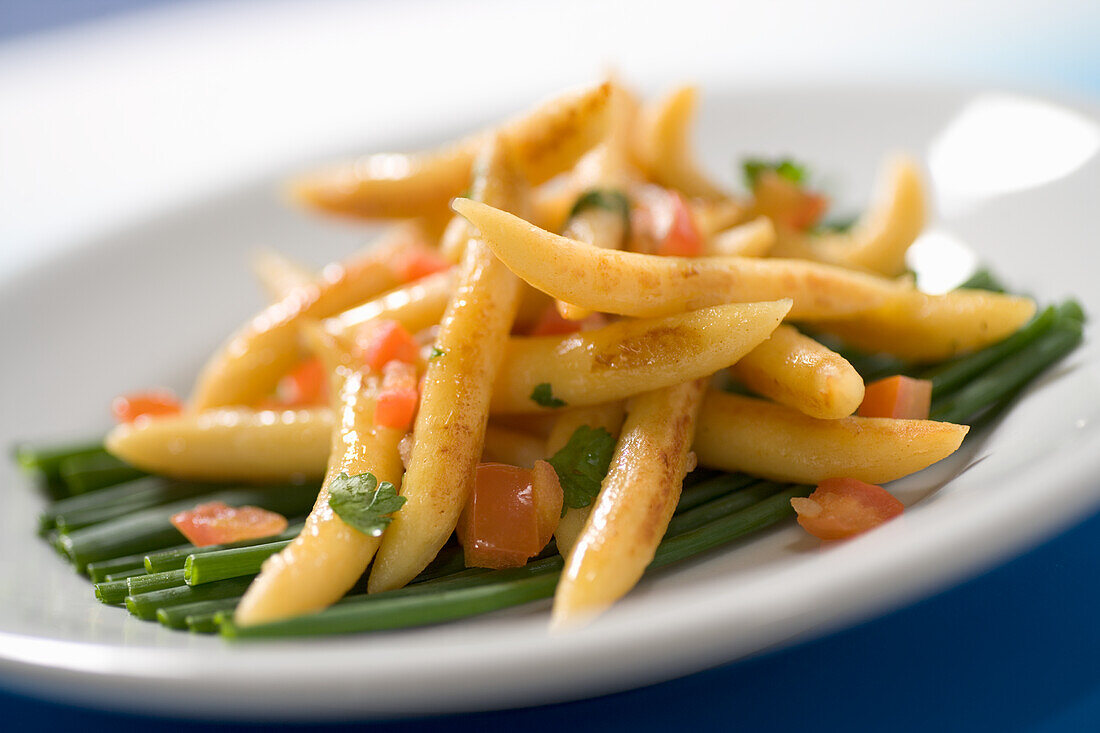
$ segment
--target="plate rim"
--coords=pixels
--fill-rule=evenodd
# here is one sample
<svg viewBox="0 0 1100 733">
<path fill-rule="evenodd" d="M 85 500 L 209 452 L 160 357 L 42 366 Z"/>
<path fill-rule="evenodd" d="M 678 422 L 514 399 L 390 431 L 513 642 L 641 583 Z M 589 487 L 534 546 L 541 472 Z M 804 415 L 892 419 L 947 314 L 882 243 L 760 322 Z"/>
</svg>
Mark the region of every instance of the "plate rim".
<svg viewBox="0 0 1100 733">
<path fill-rule="evenodd" d="M 193 649 L 121 648 L 106 643 L 59 640 L 0 631 L 0 680 L 38 696 L 48 686 L 65 691 L 56 698 L 99 707 L 122 708 L 202 718 L 212 713 L 244 719 L 283 718 L 295 712 L 292 699 L 261 711 L 254 706 L 240 707 L 240 699 L 218 687 L 226 680 L 205 680 L 212 704 L 199 711 L 172 704 L 170 688 L 164 696 L 163 684 L 195 679 L 152 658 L 166 652 L 193 655 Z M 925 555 L 902 554 L 915 576 L 906 587 L 885 588 L 870 605 L 863 601 L 858 608 L 836 609 L 818 627 L 786 635 L 779 633 L 764 647 L 751 652 L 761 653 L 839 628 L 861 617 L 877 616 L 889 608 L 926 595 L 933 588 L 947 588 L 1045 540 L 1073 522 L 1083 520 L 1083 512 L 1100 504 L 1100 485 L 1090 487 L 1090 480 L 1100 473 L 1100 432 L 1094 432 L 1083 445 L 1074 449 L 1075 462 L 1059 470 L 1061 485 L 1078 487 L 1070 493 L 1079 501 L 1066 504 L 1055 520 L 1035 526 L 1002 542 L 982 545 L 983 552 L 955 564 L 948 573 L 923 573 L 911 564 L 933 557 L 949 558 L 955 548 L 917 534 Z M 183 201 L 151 211 L 124 224 L 60 246 L 38 260 L 26 263 L 0 276 L 0 292 L 20 282 L 45 275 L 56 262 L 75 253 L 91 257 L 109 241 L 192 208 L 200 209 L 226 197 L 275 180 L 276 171 L 286 171 L 290 166 L 274 166 L 270 174 L 232 182 Z M 665 646 L 675 642 L 684 645 L 679 657 L 664 660 L 663 671 L 652 677 L 624 674 L 608 687 L 606 670 L 573 682 L 603 682 L 593 694 L 603 694 L 711 667 L 727 658 L 726 646 L 710 643 L 692 647 L 685 628 L 662 641 Z M 421 706 L 413 712 L 396 697 L 397 708 L 384 705 L 364 707 L 362 698 L 349 708 L 334 707 L 332 716 L 319 716 L 315 706 L 300 711 L 308 718 L 408 714 L 486 709 L 503 706 L 536 704 L 577 697 L 552 686 L 542 689 L 542 695 L 507 698 L 486 708 L 485 699 L 467 698 L 468 707 L 455 697 L 438 707 Z M 814 86 L 815 91 L 835 89 L 863 94 L 886 87 L 896 91 L 900 87 L 908 93 L 937 95 L 1013 91 L 1001 85 L 994 87 L 952 84 L 843 84 Z M 843 582 L 865 584 L 868 576 L 858 573 L 874 572 L 876 578 L 897 570 L 898 553 L 891 554 L 890 567 L 882 566 L 885 560 L 871 552 L 870 558 L 854 556 L 851 564 L 844 564 Z M 630 652 L 640 630 L 635 628 L 629 636 L 606 634 L 600 653 L 622 665 L 638 657 Z M 781 96 L 794 94 L 806 86 L 777 84 L 759 88 L 729 86 L 712 89 L 711 94 L 729 97 L 766 94 Z M 1095 100 L 1067 102 L 1048 92 L 1023 91 L 1019 93 L 1074 110 L 1095 120 L 1100 117 Z M 592 633 L 586 630 L 570 637 L 559 637 L 553 657 L 593 642 Z M 668 618 L 682 599 L 650 599 L 657 621 Z M 745 575 L 747 584 L 776 584 L 776 577 L 766 578 L 762 568 Z M 712 630 L 721 628 L 722 621 L 712 612 L 695 617 Z M 1086 345 L 1075 356 L 1096 356 L 1091 332 L 1096 328 L 1089 323 Z M 1049 465 L 1049 459 L 1020 474 L 1013 482 L 1018 484 Z M 973 533 L 973 520 L 946 525 L 955 533 Z M 863 538 L 831 552 L 852 554 L 870 538 Z M 997 513 L 982 515 L 978 526 L 987 530 L 996 525 Z M 913 522 L 929 522 L 936 518 L 924 511 L 914 515 Z M 123 666 L 134 662 L 141 669 L 128 672 L 103 668 Z M 531 656 L 513 655 L 512 663 L 530 664 Z M 793 603 L 809 597 L 776 595 Z M 481 662 L 491 660 L 489 649 L 482 650 Z M 148 692 L 134 705 L 135 690 Z M 271 689 L 263 702 L 275 703 Z M 279 650 L 280 645 L 264 645 L 263 650 Z M 780 578 L 790 570 L 780 567 Z M 524 650 L 536 656 L 539 649 Z M 609 638 L 618 646 L 607 646 Z M 105 657 L 115 657 L 105 664 Z"/>
</svg>

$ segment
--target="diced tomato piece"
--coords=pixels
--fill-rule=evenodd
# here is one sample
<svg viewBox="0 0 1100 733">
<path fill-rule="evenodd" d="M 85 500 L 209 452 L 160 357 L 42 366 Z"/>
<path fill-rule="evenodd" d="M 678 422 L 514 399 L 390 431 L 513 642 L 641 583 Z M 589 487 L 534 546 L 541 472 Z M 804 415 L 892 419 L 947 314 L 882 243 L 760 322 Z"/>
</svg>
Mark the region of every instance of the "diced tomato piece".
<svg viewBox="0 0 1100 733">
<path fill-rule="evenodd" d="M 182 409 L 182 403 L 170 390 L 152 390 L 143 392 L 137 392 L 117 397 L 112 401 L 111 410 L 116 420 L 121 423 L 129 423 L 142 416 L 161 416 L 174 415 L 180 413 Z"/>
<path fill-rule="evenodd" d="M 482 463 L 476 469 L 474 486 L 458 524 L 458 536 L 463 545 L 466 565 L 470 567 L 505 568 L 522 566 L 542 549 L 535 495 L 531 470 L 500 463 Z"/>
<path fill-rule="evenodd" d="M 395 360 L 411 364 L 416 363 L 420 352 L 420 346 L 412 335 L 398 322 L 394 320 L 384 319 L 377 322 L 368 323 L 356 335 L 357 344 L 361 350 L 364 362 L 374 371 L 381 371 L 384 365 Z"/>
<path fill-rule="evenodd" d="M 912 378 L 900 375 L 896 375 L 873 382 L 866 386 L 864 399 L 858 410 L 858 415 L 862 417 L 883 417 L 903 419 L 927 419 L 929 415 L 932 390 L 932 381 Z"/>
<path fill-rule="evenodd" d="M 417 384 L 416 366 L 400 361 L 394 360 L 384 364 L 382 384 L 376 399 L 374 420 L 376 425 L 401 430 L 408 430 L 411 426 L 417 409 L 419 396 Z"/>
<path fill-rule="evenodd" d="M 631 251 L 669 256 L 693 257 L 703 254 L 704 241 L 687 200 L 680 193 L 655 185 L 637 186 L 633 191 L 634 206 L 631 212 L 630 240 L 627 246 Z"/>
<path fill-rule="evenodd" d="M 194 545 L 200 547 L 268 537 L 283 532 L 288 526 L 287 519 L 280 514 L 253 506 L 233 507 L 219 501 L 199 505 L 189 510 L 171 516 L 171 523 Z"/>
<path fill-rule="evenodd" d="M 790 225 L 797 229 L 807 230 L 815 226 L 825 214 L 828 208 L 828 200 L 825 196 L 813 192 L 803 191 L 798 205 L 790 212 L 789 219 Z"/>
<path fill-rule="evenodd" d="M 434 273 L 442 271 L 450 267 L 450 263 L 439 253 L 433 249 L 422 246 L 414 246 L 408 248 L 395 258 L 391 266 L 398 278 L 407 283 L 420 279 Z"/>
<path fill-rule="evenodd" d="M 667 228 L 662 236 L 658 236 L 657 245 L 657 254 L 665 256 L 694 257 L 703 254 L 703 239 L 693 219 L 691 211 L 684 197 L 678 193 L 669 191 L 668 204 L 670 211 Z"/>
<path fill-rule="evenodd" d="M 280 381 L 277 390 L 280 405 L 284 408 L 300 407 L 323 404 L 327 401 L 328 396 L 327 392 L 328 388 L 327 376 L 323 363 L 318 359 L 314 358 L 303 362 Z"/>
<path fill-rule="evenodd" d="M 798 523 L 810 533 L 823 540 L 835 540 L 849 538 L 871 529 L 902 514 L 905 506 L 882 487 L 849 478 L 835 478 L 822 481 L 808 498 L 793 497 L 790 502 L 798 515 Z"/>
<path fill-rule="evenodd" d="M 756 210 L 776 222 L 795 229 L 804 230 L 814 227 L 828 209 L 828 199 L 820 194 L 806 189 L 772 171 L 762 171 L 758 178 L 753 190 Z"/>
<path fill-rule="evenodd" d="M 558 475 L 553 466 L 546 461 L 537 460 L 531 470 L 533 491 L 538 531 L 538 542 L 540 549 L 546 546 L 552 538 L 561 518 L 564 496 Z"/>
<path fill-rule="evenodd" d="M 538 321 L 531 329 L 528 335 L 533 336 L 548 336 L 565 335 L 580 332 L 582 325 L 582 321 L 576 320 L 569 320 L 561 316 L 556 306 L 550 303 L 543 311 Z"/>
</svg>

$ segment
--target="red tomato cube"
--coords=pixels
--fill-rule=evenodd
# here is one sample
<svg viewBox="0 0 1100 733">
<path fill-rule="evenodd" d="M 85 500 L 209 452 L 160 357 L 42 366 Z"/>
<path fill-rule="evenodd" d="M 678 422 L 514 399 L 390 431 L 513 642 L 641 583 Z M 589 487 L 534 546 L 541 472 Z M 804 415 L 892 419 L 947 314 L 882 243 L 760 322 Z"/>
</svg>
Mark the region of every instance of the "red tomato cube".
<svg viewBox="0 0 1100 733">
<path fill-rule="evenodd" d="M 182 409 L 182 404 L 176 396 L 170 390 L 151 390 L 143 392 L 137 392 L 117 397 L 113 400 L 111 406 L 112 414 L 119 423 L 129 423 L 143 416 L 164 416 L 178 414 Z"/>
<path fill-rule="evenodd" d="M 281 380 L 277 388 L 278 402 L 281 407 L 288 408 L 301 407 L 325 404 L 328 400 L 328 381 L 324 366 L 320 359 L 314 358 L 305 361 Z"/>
<path fill-rule="evenodd" d="M 375 322 L 370 322 L 356 334 L 356 342 L 361 351 L 364 362 L 371 370 L 380 371 L 390 361 L 398 361 L 415 364 L 419 358 L 420 347 L 416 340 L 400 323 L 394 320 L 385 319 Z"/>
<path fill-rule="evenodd" d="M 538 530 L 538 543 L 541 551 L 551 540 L 561 518 L 564 496 L 558 475 L 553 466 L 546 461 L 540 460 L 535 462 L 531 472 L 534 499 Z"/>
<path fill-rule="evenodd" d="M 397 277 L 406 283 L 417 280 L 450 267 L 450 263 L 445 260 L 439 252 L 423 246 L 413 246 L 396 256 L 391 266 Z"/>
<path fill-rule="evenodd" d="M 477 467 L 474 485 L 459 523 L 459 539 L 462 544 L 467 567 L 507 568 L 523 566 L 532 557 L 541 551 L 538 515 L 531 471 L 511 465 L 495 463 L 483 463 Z"/>
<path fill-rule="evenodd" d="M 703 254 L 703 239 L 694 222 L 691 210 L 683 196 L 670 190 L 667 203 L 670 213 L 667 217 L 668 223 L 663 235 L 658 237 L 657 254 L 667 256 L 694 257 Z"/>
<path fill-rule="evenodd" d="M 171 517 L 171 523 L 194 545 L 200 547 L 268 537 L 285 531 L 288 525 L 287 519 L 279 514 L 255 506 L 232 507 L 219 501 L 199 505 L 190 510 L 178 513 Z"/>
<path fill-rule="evenodd" d="M 802 186 L 783 177 L 774 171 L 763 171 L 757 179 L 753 189 L 755 209 L 759 213 L 769 217 L 779 225 L 799 230 L 806 230 L 814 227 L 828 209 L 828 199 L 821 194 L 807 190 Z"/>
<path fill-rule="evenodd" d="M 882 417 L 902 419 L 928 419 L 933 385 L 931 381 L 896 375 L 867 384 L 864 398 L 858 410 L 858 415 L 862 417 Z"/>
<path fill-rule="evenodd" d="M 416 366 L 397 360 L 384 364 L 382 384 L 376 399 L 374 420 L 376 425 L 406 431 L 411 427 L 418 406 L 419 396 Z"/>
<path fill-rule="evenodd" d="M 835 540 L 849 538 L 869 530 L 904 513 L 904 505 L 883 488 L 850 478 L 835 478 L 822 481 L 808 498 L 793 497 L 790 502 L 798 515 L 798 523 L 810 533 L 823 540 Z"/>
</svg>

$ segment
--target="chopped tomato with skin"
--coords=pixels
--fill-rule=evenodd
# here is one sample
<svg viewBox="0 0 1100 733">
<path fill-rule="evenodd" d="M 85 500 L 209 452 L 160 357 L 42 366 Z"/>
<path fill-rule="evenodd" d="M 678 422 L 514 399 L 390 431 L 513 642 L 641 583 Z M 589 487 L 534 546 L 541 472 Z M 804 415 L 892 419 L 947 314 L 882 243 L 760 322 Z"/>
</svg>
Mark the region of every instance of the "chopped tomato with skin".
<svg viewBox="0 0 1100 733">
<path fill-rule="evenodd" d="M 420 346 L 414 337 L 398 322 L 394 320 L 384 319 L 367 325 L 356 334 L 356 342 L 361 350 L 364 362 L 374 371 L 380 371 L 389 362 L 394 360 L 412 364 L 417 362 L 420 351 Z"/>
<path fill-rule="evenodd" d="M 776 222 L 794 229 L 807 230 L 816 225 L 828 209 L 828 199 L 820 194 L 806 189 L 772 171 L 764 171 L 759 175 L 753 190 L 756 209 Z"/>
<path fill-rule="evenodd" d="M 285 408 L 289 408 L 324 404 L 327 400 L 328 381 L 325 369 L 319 358 L 306 360 L 280 381 L 277 390 L 280 405 Z"/>
<path fill-rule="evenodd" d="M 704 242 L 687 200 L 680 193 L 655 185 L 646 185 L 635 188 L 633 197 L 636 204 L 631 211 L 631 238 L 628 247 L 631 251 L 668 256 L 695 257 L 704 254 Z"/>
<path fill-rule="evenodd" d="M 550 542 L 561 518 L 564 495 L 556 470 L 546 461 L 540 460 L 535 462 L 531 471 L 531 475 L 538 531 L 538 542 L 540 550 Z"/>
<path fill-rule="evenodd" d="M 668 204 L 670 213 L 667 217 L 668 221 L 667 226 L 663 233 L 658 233 L 657 242 L 657 254 L 665 256 L 696 257 L 703 254 L 703 239 L 695 223 L 690 209 L 684 197 L 678 193 L 669 191 Z"/>
<path fill-rule="evenodd" d="M 416 367 L 410 363 L 394 360 L 385 364 L 382 370 L 383 374 L 382 384 L 376 399 L 374 421 L 378 426 L 407 431 L 411 426 L 416 413 L 419 397 Z"/>
<path fill-rule="evenodd" d="M 253 506 L 233 507 L 219 501 L 199 505 L 189 510 L 171 516 L 171 523 L 194 545 L 200 547 L 268 537 L 285 531 L 288 525 L 287 519 L 280 514 Z"/>
<path fill-rule="evenodd" d="M 549 537 L 553 533 L 546 531 L 547 524 L 540 528 L 539 515 L 547 513 L 554 504 L 552 497 L 553 492 L 544 470 L 540 470 L 540 484 L 537 491 L 532 470 L 499 463 L 482 463 L 476 469 L 474 486 L 458 524 L 458 535 L 464 549 L 465 562 L 468 567 L 506 568 L 523 566 L 544 547 L 543 536 Z M 557 510 L 560 517 L 560 503 Z"/>
<path fill-rule="evenodd" d="M 143 392 L 137 392 L 117 397 L 112 401 L 111 408 L 112 414 L 119 423 L 129 423 L 143 416 L 165 416 L 179 414 L 182 410 L 182 403 L 170 390 L 152 390 Z"/>
<path fill-rule="evenodd" d="M 932 390 L 933 386 L 931 381 L 911 378 L 901 375 L 897 375 L 872 382 L 866 386 L 864 399 L 858 410 L 858 415 L 862 417 L 882 417 L 902 419 L 927 419 L 929 415 Z"/>
<path fill-rule="evenodd" d="M 825 214 L 828 208 L 828 200 L 825 196 L 813 192 L 803 191 L 801 199 L 797 207 L 792 210 L 789 216 L 789 222 L 795 229 L 807 230 L 813 228 Z"/>
<path fill-rule="evenodd" d="M 902 514 L 905 506 L 882 487 L 849 478 L 835 478 L 822 481 L 808 498 L 792 497 L 791 504 L 798 515 L 798 523 L 811 534 L 823 540 L 836 540 L 849 538 L 874 528 Z"/>
<path fill-rule="evenodd" d="M 392 264 L 392 268 L 397 277 L 406 283 L 414 281 L 449 268 L 451 264 L 436 251 L 425 247 L 413 247 L 396 258 Z"/>
</svg>

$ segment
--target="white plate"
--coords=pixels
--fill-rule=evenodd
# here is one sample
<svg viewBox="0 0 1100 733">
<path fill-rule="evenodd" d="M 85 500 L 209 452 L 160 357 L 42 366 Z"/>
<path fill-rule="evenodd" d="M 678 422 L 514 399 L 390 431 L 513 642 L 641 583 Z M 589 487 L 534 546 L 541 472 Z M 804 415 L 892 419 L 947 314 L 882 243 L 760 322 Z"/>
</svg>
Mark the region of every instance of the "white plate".
<svg viewBox="0 0 1100 733">
<path fill-rule="evenodd" d="M 1027 393 L 1001 426 L 968 442 L 959 455 L 894 487 L 912 511 L 879 531 L 824 552 L 791 525 L 647 580 L 597 624 L 576 634 L 549 637 L 545 604 L 444 626 L 375 635 L 235 645 L 213 638 L 168 631 L 94 602 L 88 582 L 63 565 L 34 533 L 40 501 L 6 461 L 0 468 L 0 671 L 6 684 L 95 705 L 195 715 L 302 717 L 428 713 L 535 704 L 606 693 L 685 674 L 831 629 L 942 587 L 1054 532 L 1100 502 L 1100 372 L 1091 324 L 1085 346 Z M 863 200 L 881 153 L 900 147 L 927 159 L 940 192 L 940 235 L 925 251 L 942 251 L 946 235 L 973 248 L 1013 285 L 1049 299 L 1075 293 L 1093 314 L 1100 313 L 1096 277 L 1100 133 L 1095 114 L 1025 97 L 929 88 L 887 88 L 799 90 L 707 95 L 698 148 L 714 170 L 733 180 L 733 163 L 743 154 L 793 152 L 830 176 L 831 186 L 851 208 Z M 185 391 L 202 357 L 262 302 L 245 268 L 249 251 L 265 245 L 317 262 L 345 253 L 363 237 L 355 228 L 309 219 L 280 205 L 273 176 L 253 186 L 192 204 L 82 247 L 0 284 L 0 342 L 9 345 L 0 372 L 4 392 L 0 440 L 82 434 L 104 427 L 109 397 L 137 386 L 164 384 Z"/>
</svg>

